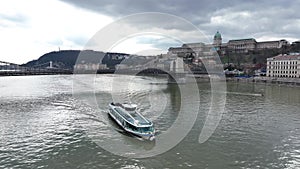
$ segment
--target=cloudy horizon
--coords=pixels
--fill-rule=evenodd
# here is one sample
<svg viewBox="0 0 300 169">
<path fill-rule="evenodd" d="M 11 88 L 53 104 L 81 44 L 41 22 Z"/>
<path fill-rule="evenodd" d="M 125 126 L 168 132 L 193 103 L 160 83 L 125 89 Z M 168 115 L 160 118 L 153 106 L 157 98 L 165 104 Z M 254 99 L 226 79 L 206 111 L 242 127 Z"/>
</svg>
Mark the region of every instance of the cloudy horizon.
<svg viewBox="0 0 300 169">
<path fill-rule="evenodd" d="M 222 34 L 223 42 L 233 39 L 255 38 L 258 41 L 262 41 L 286 39 L 290 42 L 299 40 L 300 20 L 300 14 L 297 13 L 297 9 L 300 5 L 300 1 L 240 1 L 236 0 L 232 1 L 225 1 L 207 0 L 201 1 L 193 0 L 189 1 L 169 0 L 158 3 L 153 3 L 153 1 L 138 1 L 126 0 L 113 3 L 107 0 L 100 1 L 94 0 L 87 1 L 79 0 L 46 0 L 42 2 L 37 0 L 17 1 L 19 0 L 13 0 L 0 3 L 0 41 L 2 49 L 0 57 L 0 61 L 4 61 L 21 64 L 37 58 L 44 54 L 52 51 L 74 49 L 84 49 L 84 46 L 93 35 L 104 27 L 123 17 L 137 13 L 150 12 L 157 12 L 170 14 L 189 21 L 205 34 L 210 41 L 217 30 Z M 116 52 L 137 53 L 136 49 L 147 50 L 152 50 L 162 52 L 167 50 L 170 45 L 179 44 L 168 41 L 163 37 L 153 36 L 139 37 L 130 39 L 112 50 Z M 186 27 L 175 22 L 165 22 L 156 18 L 159 23 L 160 27 L 154 26 L 149 22 L 147 18 L 142 18 L 131 23 L 130 29 L 140 29 L 146 27 L 152 30 L 168 31 L 172 31 L 186 42 L 201 42 L 203 39 L 197 39 L 192 30 L 186 29 Z"/>
</svg>

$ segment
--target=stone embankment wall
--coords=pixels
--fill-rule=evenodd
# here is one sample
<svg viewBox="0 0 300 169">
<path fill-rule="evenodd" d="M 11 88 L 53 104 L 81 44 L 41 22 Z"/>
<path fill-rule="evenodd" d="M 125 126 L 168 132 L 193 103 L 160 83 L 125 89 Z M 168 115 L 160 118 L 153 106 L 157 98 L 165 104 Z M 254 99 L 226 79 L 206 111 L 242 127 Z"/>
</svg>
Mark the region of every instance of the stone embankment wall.
<svg viewBox="0 0 300 169">
<path fill-rule="evenodd" d="M 273 84 L 277 84 L 281 85 L 281 84 L 285 85 L 300 86 L 300 78 L 282 78 L 264 77 L 259 77 L 245 78 L 241 78 L 235 77 L 233 78 L 228 78 L 225 80 L 229 81 L 238 82 L 255 83 L 260 83 Z"/>
</svg>

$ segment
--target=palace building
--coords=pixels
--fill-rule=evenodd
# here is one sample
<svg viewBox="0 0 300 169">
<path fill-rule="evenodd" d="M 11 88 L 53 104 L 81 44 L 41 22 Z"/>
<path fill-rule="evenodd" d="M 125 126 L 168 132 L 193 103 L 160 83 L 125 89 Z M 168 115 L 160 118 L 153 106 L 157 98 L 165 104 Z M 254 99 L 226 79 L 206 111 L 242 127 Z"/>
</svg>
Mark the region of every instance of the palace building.
<svg viewBox="0 0 300 169">
<path fill-rule="evenodd" d="M 218 52 L 220 56 L 223 56 L 227 54 L 225 53 L 242 53 L 246 54 L 248 53 L 266 49 L 278 49 L 289 45 L 288 41 L 284 40 L 271 41 L 267 41 L 257 42 L 254 38 L 242 39 L 230 40 L 226 43 L 222 43 L 222 37 L 221 32 L 217 31 L 213 38 L 213 43 L 211 44 L 197 43 L 190 43 L 184 44 L 180 47 L 173 47 L 169 48 L 168 53 L 170 55 L 175 55 L 183 57 L 187 55 L 190 55 L 190 53 L 194 53 L 195 57 L 196 56 L 200 55 L 198 53 L 202 51 L 207 50 L 207 48 L 211 48 L 213 50 Z"/>
<path fill-rule="evenodd" d="M 236 53 L 247 53 L 251 51 L 261 50 L 266 49 L 277 49 L 288 45 L 288 41 L 284 40 L 272 41 L 267 41 L 257 42 L 254 38 L 251 38 L 247 39 L 243 39 L 233 40 L 229 40 L 227 47 L 228 47 L 229 51 Z"/>
</svg>

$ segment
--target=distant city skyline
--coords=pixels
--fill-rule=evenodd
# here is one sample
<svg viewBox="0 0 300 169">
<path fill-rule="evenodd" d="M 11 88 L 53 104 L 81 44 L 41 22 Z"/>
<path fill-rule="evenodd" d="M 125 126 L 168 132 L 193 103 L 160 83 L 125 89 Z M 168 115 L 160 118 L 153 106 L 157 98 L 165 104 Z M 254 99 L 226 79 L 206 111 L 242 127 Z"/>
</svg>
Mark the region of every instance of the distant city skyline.
<svg viewBox="0 0 300 169">
<path fill-rule="evenodd" d="M 102 1 L 92 0 L 88 1 L 78 0 L 47 0 L 43 1 L 33 0 L 22 1 L 13 0 L 0 2 L 0 42 L 1 48 L 0 61 L 6 61 L 21 64 L 37 58 L 46 53 L 51 51 L 72 49 L 81 50 L 87 42 L 97 31 L 116 20 L 128 15 L 141 12 L 158 12 L 167 13 L 181 17 L 189 21 L 200 29 L 207 37 L 211 41 L 217 30 L 222 34 L 223 42 L 233 39 L 255 38 L 258 41 L 262 41 L 286 39 L 290 42 L 299 40 L 300 20 L 300 15 L 297 8 L 300 6 L 300 1 L 240 1 L 236 0 L 232 1 L 199 1 L 195 0 L 187 1 L 165 1 L 158 3 L 153 3 L 153 1 L 130 1 L 126 0 L 116 3 L 106 0 Z M 159 52 L 166 51 L 169 47 L 178 45 L 178 42 L 172 42 L 163 37 L 155 36 L 147 36 L 128 39 L 122 44 L 113 49 L 114 52 L 134 53 L 145 50 L 150 50 Z M 181 25 L 176 25 L 176 23 L 162 23 L 160 29 L 167 31 L 173 31 L 187 42 L 201 42 L 201 39 L 195 39 L 191 30 L 184 30 Z M 129 29 L 138 29 L 142 26 L 146 26 L 152 28 L 146 21 L 138 20 Z M 159 29 L 153 27 L 153 31 Z"/>
</svg>

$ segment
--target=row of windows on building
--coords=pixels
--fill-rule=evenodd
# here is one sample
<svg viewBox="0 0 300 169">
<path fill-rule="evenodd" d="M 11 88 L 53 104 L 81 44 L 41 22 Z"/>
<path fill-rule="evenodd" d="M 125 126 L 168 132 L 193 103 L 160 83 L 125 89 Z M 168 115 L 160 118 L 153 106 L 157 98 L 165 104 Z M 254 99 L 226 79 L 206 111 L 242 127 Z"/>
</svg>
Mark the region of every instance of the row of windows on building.
<svg viewBox="0 0 300 169">
<path fill-rule="evenodd" d="M 273 73 L 277 73 L 290 74 L 297 74 L 297 71 L 273 71 L 272 73 L 275 74 Z M 271 72 L 270 70 L 269 73 L 271 73 Z"/>
<path fill-rule="evenodd" d="M 297 69 L 297 66 L 269 66 L 269 69 Z"/>
<path fill-rule="evenodd" d="M 269 77 L 275 77 L 288 78 L 295 78 L 299 77 L 300 79 L 300 74 L 299 76 L 295 75 L 284 75 L 276 74 L 272 74 L 274 75 L 269 75 Z"/>
<path fill-rule="evenodd" d="M 239 45 L 234 45 L 233 48 L 250 48 L 254 46 L 247 44 L 237 44 Z M 231 46 L 231 48 L 232 48 L 232 47 Z"/>
<path fill-rule="evenodd" d="M 277 48 L 280 46 L 277 44 L 261 44 L 257 46 L 259 47 L 257 48 L 262 48 L 260 49 L 267 48 Z"/>
<path fill-rule="evenodd" d="M 296 61 L 277 61 L 275 62 L 269 62 L 270 65 L 275 65 L 288 64 L 296 64 L 297 66 L 298 62 Z"/>
<path fill-rule="evenodd" d="M 296 74 L 299 72 L 297 71 L 292 71 L 294 70 L 286 71 L 283 70 L 279 71 L 277 70 L 273 71 L 269 70 L 268 72 L 268 76 L 271 77 L 280 77 L 291 78 L 295 78 L 299 77 L 300 79 L 300 75 Z"/>
</svg>

